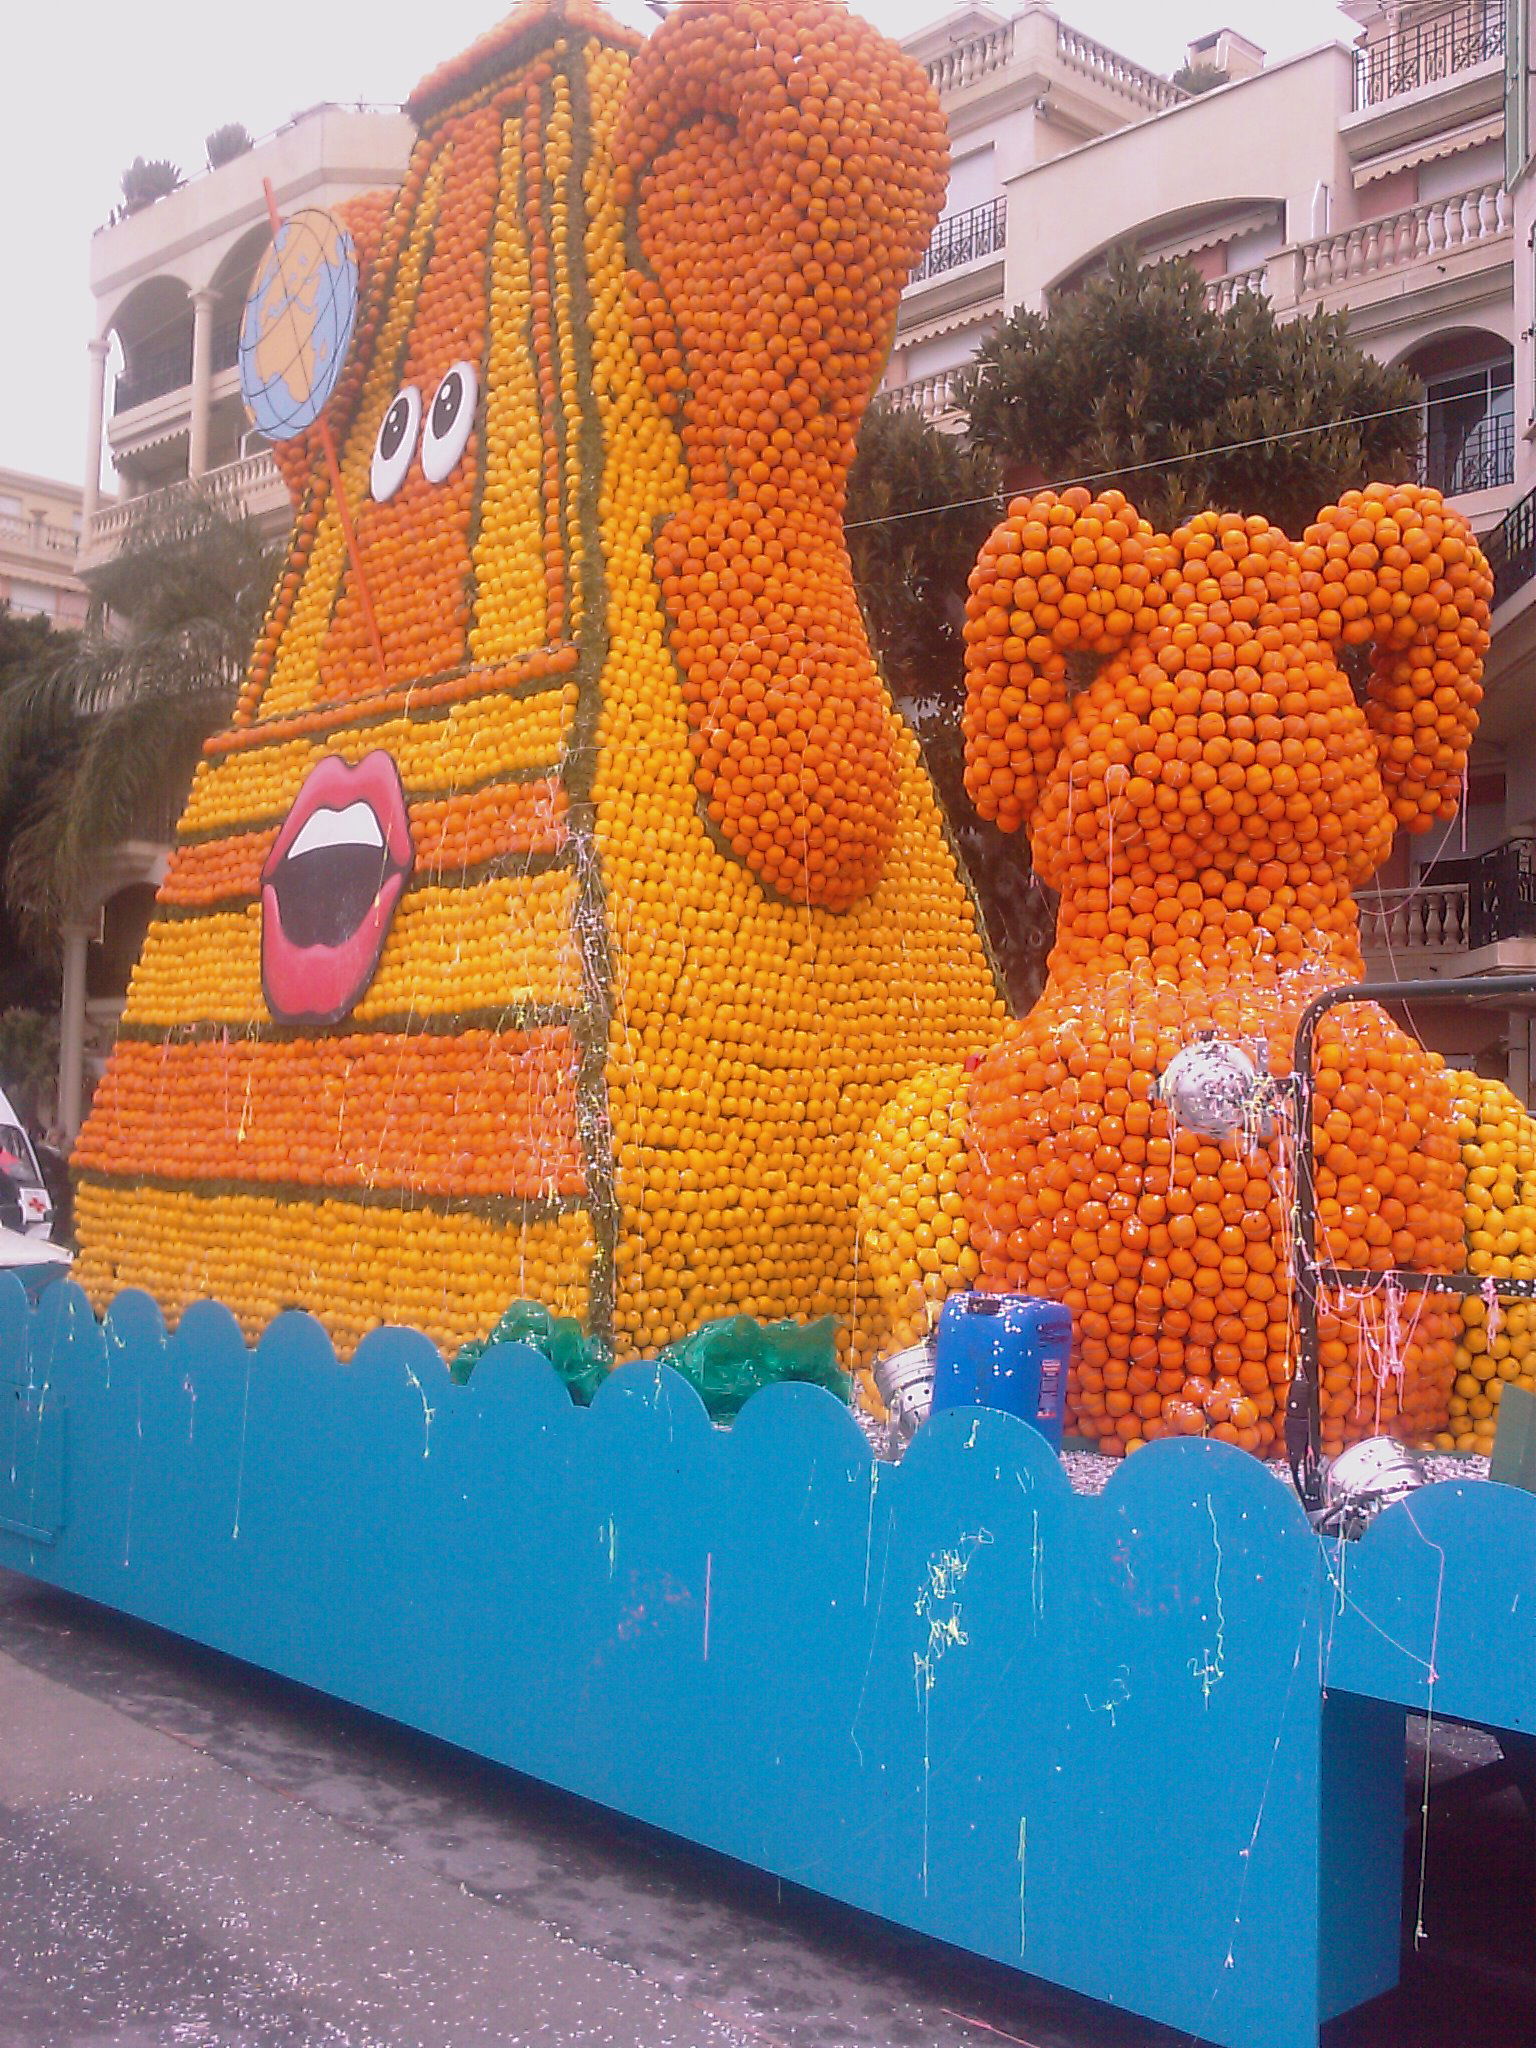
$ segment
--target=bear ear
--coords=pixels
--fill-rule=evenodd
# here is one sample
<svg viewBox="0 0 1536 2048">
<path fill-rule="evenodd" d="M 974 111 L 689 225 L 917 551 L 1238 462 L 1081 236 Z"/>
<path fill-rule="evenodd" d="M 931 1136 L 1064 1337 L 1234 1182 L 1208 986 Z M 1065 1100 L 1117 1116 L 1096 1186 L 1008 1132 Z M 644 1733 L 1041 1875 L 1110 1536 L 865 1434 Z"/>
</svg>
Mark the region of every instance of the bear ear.
<svg viewBox="0 0 1536 2048">
<path fill-rule="evenodd" d="M 1371 647 L 1364 705 L 1387 801 L 1398 824 L 1415 834 L 1454 817 L 1461 797 L 1470 745 L 1477 728 L 1493 590 L 1492 572 L 1466 520 L 1427 487 L 1375 485 L 1345 494 L 1308 528 L 1301 552 L 1304 592 L 1317 607 L 1319 635 L 1332 645 Z"/>
<path fill-rule="evenodd" d="M 381 189 L 353 195 L 330 210 L 351 237 L 358 264 L 358 315 L 347 363 L 325 410 L 334 428 L 351 413 L 358 391 L 376 317 L 372 292 L 379 249 L 386 221 L 398 197 L 398 189 Z M 296 512 L 302 512 L 311 479 L 323 467 L 324 457 L 318 423 L 291 439 L 271 445 L 275 464 L 286 483 Z"/>
<path fill-rule="evenodd" d="M 658 408 L 679 420 L 691 498 L 656 534 L 655 558 L 691 728 L 696 782 L 716 829 L 762 881 L 789 898 L 842 909 L 873 889 L 894 838 L 899 798 L 891 717 L 858 607 L 840 521 L 859 423 L 883 370 L 903 283 L 926 245 L 944 196 L 948 158 L 942 112 L 922 69 L 867 22 L 826 0 L 715 0 L 674 10 L 635 59 L 614 139 L 619 189 L 632 209 L 636 264 L 628 276 L 628 312 L 639 364 Z"/>
<path fill-rule="evenodd" d="M 984 544 L 969 580 L 966 627 L 965 783 L 978 814 L 1010 832 L 1029 822 L 1056 760 L 1080 672 L 1124 652 L 1157 624 L 1151 585 L 1176 558 L 1174 543 L 1155 533 L 1119 491 L 1107 491 L 1095 500 L 1081 487 L 1017 498 Z"/>
</svg>

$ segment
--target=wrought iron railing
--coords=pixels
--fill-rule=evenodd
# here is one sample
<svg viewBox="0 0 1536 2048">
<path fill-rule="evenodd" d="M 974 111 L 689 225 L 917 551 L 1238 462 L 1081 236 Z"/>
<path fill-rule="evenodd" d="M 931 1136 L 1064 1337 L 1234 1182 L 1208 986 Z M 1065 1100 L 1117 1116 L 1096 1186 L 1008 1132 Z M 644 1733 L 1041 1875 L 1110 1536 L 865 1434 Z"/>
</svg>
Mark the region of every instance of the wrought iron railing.
<svg viewBox="0 0 1536 2048">
<path fill-rule="evenodd" d="M 914 284 L 977 258 L 996 253 L 1004 247 L 1006 232 L 1006 198 L 1000 196 L 938 221 L 927 250 L 914 269 L 909 282 Z"/>
<path fill-rule="evenodd" d="M 1449 497 L 1506 487 L 1514 481 L 1514 420 L 1509 415 L 1488 414 L 1462 437 L 1448 432 L 1432 423 L 1422 461 L 1422 481 Z"/>
<path fill-rule="evenodd" d="M 1478 858 L 1473 866 L 1469 889 L 1469 941 L 1473 950 L 1513 938 L 1536 937 L 1536 837 L 1520 836 L 1507 841 Z"/>
<path fill-rule="evenodd" d="M 113 415 L 121 414 L 149 401 L 185 387 L 192 378 L 192 345 L 190 331 L 175 343 L 153 351 L 135 349 L 114 387 Z"/>
<path fill-rule="evenodd" d="M 1380 42 L 1369 44 L 1357 52 L 1354 104 L 1357 111 L 1437 82 L 1504 55 L 1506 44 L 1506 0 L 1474 0 L 1474 4 L 1458 6 L 1408 26 Z"/>
<path fill-rule="evenodd" d="M 1514 505 L 1505 518 L 1483 543 L 1483 550 L 1493 575 L 1495 607 L 1507 600 L 1536 574 L 1536 488 Z"/>
</svg>

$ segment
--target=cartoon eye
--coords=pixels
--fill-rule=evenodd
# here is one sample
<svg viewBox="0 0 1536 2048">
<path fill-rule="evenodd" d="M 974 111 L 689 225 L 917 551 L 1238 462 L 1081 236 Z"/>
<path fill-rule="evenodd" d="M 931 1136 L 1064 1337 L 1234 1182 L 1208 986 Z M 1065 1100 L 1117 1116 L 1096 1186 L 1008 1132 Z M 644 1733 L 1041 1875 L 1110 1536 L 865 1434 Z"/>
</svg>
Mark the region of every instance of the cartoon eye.
<svg viewBox="0 0 1536 2048">
<path fill-rule="evenodd" d="M 422 404 L 420 391 L 408 384 L 401 387 L 385 415 L 377 436 L 370 471 L 370 490 L 374 499 L 383 503 L 392 496 L 404 481 L 417 440 L 421 419 Z"/>
<path fill-rule="evenodd" d="M 441 483 L 450 474 L 463 452 L 474 420 L 478 391 L 477 371 L 472 363 L 465 361 L 455 364 L 446 372 L 438 387 L 426 420 L 422 448 L 422 469 L 430 483 Z"/>
</svg>

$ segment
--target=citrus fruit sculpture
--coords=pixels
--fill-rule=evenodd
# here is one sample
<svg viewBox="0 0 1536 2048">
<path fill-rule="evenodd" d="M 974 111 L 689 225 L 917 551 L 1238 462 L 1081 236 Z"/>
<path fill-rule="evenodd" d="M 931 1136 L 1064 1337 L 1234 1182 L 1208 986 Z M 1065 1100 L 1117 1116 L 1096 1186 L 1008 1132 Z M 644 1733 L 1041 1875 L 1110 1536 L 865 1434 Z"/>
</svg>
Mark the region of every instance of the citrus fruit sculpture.
<svg viewBox="0 0 1536 2048">
<path fill-rule="evenodd" d="M 203 1294 L 226 1300 L 251 1336 L 286 1305 L 312 1309 L 344 1352 L 378 1323 L 416 1324 L 451 1352 L 487 1333 L 516 1298 L 580 1319 L 622 1358 L 649 1353 L 715 1315 L 839 1317 L 849 1358 L 869 1342 L 853 1194 L 863 1140 L 891 1090 L 924 1068 L 995 1038 L 1003 1006 L 930 783 L 869 657 L 840 528 L 843 484 L 909 268 L 925 247 L 946 187 L 944 121 L 922 71 L 866 23 L 821 0 L 715 0 L 677 10 L 646 46 L 580 4 L 528 6 L 423 84 L 410 103 L 421 134 L 399 192 L 345 210 L 362 280 L 354 342 L 325 411 L 355 525 L 360 585 L 316 429 L 278 449 L 298 507 L 288 559 L 231 720 L 200 763 L 112 1058 L 78 1148 L 80 1275 L 97 1300 L 143 1286 L 173 1315 Z"/>
<path fill-rule="evenodd" d="M 1378 869 L 1399 826 L 1415 832 L 1454 816 L 1477 714 L 1493 583 L 1468 527 L 1431 489 L 1374 487 L 1344 494 L 1297 543 L 1259 518 L 1203 514 L 1171 535 L 1156 533 L 1118 492 L 1018 498 L 980 552 L 967 605 L 966 784 L 981 815 L 1029 835 L 1037 871 L 1062 897 L 1043 998 L 974 1065 L 913 1078 L 882 1115 L 865 1169 L 863 1201 L 881 1295 L 900 1340 L 922 1333 L 936 1298 L 966 1281 L 1063 1297 L 1076 1313 L 1069 1421 L 1112 1453 L 1167 1434 L 1211 1434 L 1263 1453 L 1275 1446 L 1297 1344 L 1289 1272 L 1296 1140 L 1279 1094 L 1247 1126 L 1212 1132 L 1180 1121 L 1166 1082 L 1180 1052 L 1208 1038 L 1247 1053 L 1259 1075 L 1287 1074 L 1300 1012 L 1323 989 L 1362 978 L 1354 889 Z M 1415 1043 L 1378 1008 L 1330 1012 L 1319 1031 L 1314 1122 L 1320 1250 L 1326 1261 L 1367 1274 L 1464 1268 L 1462 1129 L 1479 1087 Z M 1324 1299 L 1320 1330 L 1324 1448 L 1383 1431 L 1473 1444 L 1447 1426 L 1463 1316 L 1458 1303 L 1384 1280 Z M 1358 692 L 1339 657 L 1350 646 L 1363 657 Z"/>
</svg>

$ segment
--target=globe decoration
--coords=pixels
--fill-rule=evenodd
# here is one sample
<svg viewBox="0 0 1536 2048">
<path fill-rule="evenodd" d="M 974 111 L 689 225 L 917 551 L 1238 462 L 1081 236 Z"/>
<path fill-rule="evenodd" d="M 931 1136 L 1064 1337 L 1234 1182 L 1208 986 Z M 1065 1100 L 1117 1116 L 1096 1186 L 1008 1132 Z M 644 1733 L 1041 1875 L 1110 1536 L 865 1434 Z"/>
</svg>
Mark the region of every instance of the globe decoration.
<svg viewBox="0 0 1536 2048">
<path fill-rule="evenodd" d="M 245 304 L 238 350 L 242 396 L 254 424 L 273 442 L 294 438 L 316 422 L 336 386 L 352 337 L 358 305 L 358 263 L 350 235 L 329 212 L 309 207 L 281 222 Z"/>
</svg>

